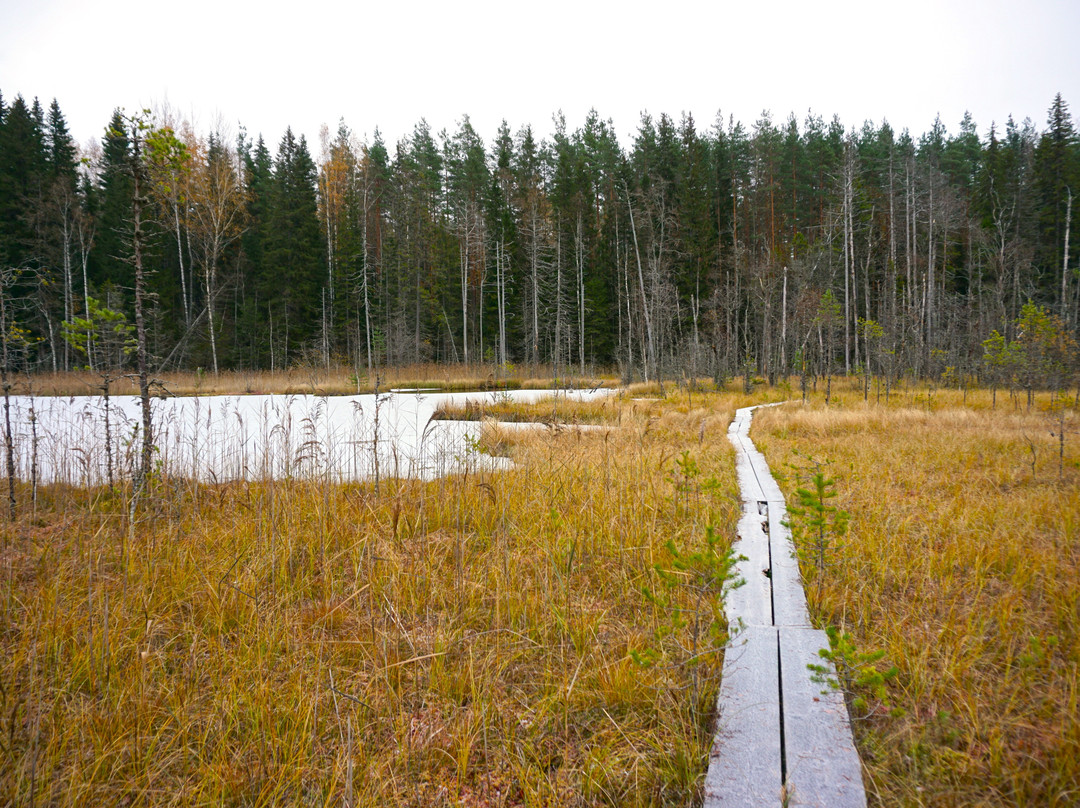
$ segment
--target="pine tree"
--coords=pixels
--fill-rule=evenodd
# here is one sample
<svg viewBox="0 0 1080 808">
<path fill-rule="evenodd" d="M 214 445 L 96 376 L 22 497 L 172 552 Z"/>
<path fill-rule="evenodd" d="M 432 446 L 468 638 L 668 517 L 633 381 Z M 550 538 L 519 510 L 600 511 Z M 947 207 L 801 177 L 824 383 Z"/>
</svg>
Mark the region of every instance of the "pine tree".
<svg viewBox="0 0 1080 808">
<path fill-rule="evenodd" d="M 264 265 L 259 292 L 268 309 L 268 324 L 273 330 L 273 365 L 286 368 L 291 361 L 302 357 L 317 337 L 321 314 L 320 293 L 323 276 L 323 242 L 321 237 L 317 210 L 316 187 L 317 171 L 303 136 L 297 141 L 289 127 L 283 136 L 275 163 L 264 232 Z"/>
<path fill-rule="evenodd" d="M 28 267 L 35 261 L 35 229 L 30 209 L 36 210 L 40 204 L 47 168 L 44 134 L 34 109 L 40 110 L 40 105 L 27 106 L 20 94 L 5 112 L 0 130 L 0 261 L 9 266 Z"/>
<path fill-rule="evenodd" d="M 1039 140 L 1034 154 L 1035 186 L 1038 209 L 1038 234 L 1037 257 L 1041 297 L 1047 300 L 1057 300 L 1060 312 L 1065 313 L 1066 301 L 1059 296 L 1058 290 L 1065 288 L 1067 279 L 1062 277 L 1065 251 L 1066 215 L 1071 214 L 1074 226 L 1080 219 L 1080 204 L 1069 205 L 1069 196 L 1080 196 L 1080 155 L 1078 151 L 1077 138 L 1067 104 L 1058 92 L 1049 110 L 1046 131 Z"/>
<path fill-rule="evenodd" d="M 242 135 L 238 147 L 243 168 L 246 205 L 246 218 L 248 225 L 240 239 L 243 258 L 238 284 L 240 314 L 237 325 L 238 339 L 237 350 L 239 364 L 249 367 L 265 367 L 270 365 L 270 342 L 268 336 L 268 301 L 265 290 L 274 290 L 273 278 L 268 274 L 266 258 L 266 241 L 272 225 L 270 217 L 273 177 L 273 160 L 261 134 L 252 148 Z"/>
<path fill-rule="evenodd" d="M 133 185 L 130 169 L 131 145 L 122 113 L 117 108 L 104 135 L 97 214 L 97 232 L 92 267 L 91 279 L 95 286 L 107 285 L 114 288 L 109 294 L 98 293 L 108 308 L 119 308 L 115 295 L 132 287 L 133 281 L 130 265 L 126 259 L 131 226 Z"/>
</svg>

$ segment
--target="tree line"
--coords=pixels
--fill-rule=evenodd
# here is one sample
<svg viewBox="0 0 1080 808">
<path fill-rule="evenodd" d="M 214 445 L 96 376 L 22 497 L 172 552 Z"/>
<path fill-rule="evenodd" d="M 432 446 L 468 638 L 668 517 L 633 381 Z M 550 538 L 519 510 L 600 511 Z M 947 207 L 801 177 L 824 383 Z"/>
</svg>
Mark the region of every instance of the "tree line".
<svg viewBox="0 0 1080 808">
<path fill-rule="evenodd" d="M 1072 193 L 1080 187 L 1080 145 L 1065 100 L 1056 96 L 1041 131 L 1029 120 L 980 131 L 968 114 L 951 134 L 938 118 L 922 136 L 868 123 L 857 129 L 814 115 L 777 122 L 766 112 L 750 126 L 720 115 L 705 131 L 690 117 L 642 116 L 630 147 L 621 146 L 612 123 L 593 111 L 575 132 L 557 114 L 551 139 L 503 124 L 487 144 L 464 116 L 454 131 L 433 132 L 423 119 L 392 147 L 379 134 L 360 140 L 344 125 L 322 133 L 316 158 L 305 138 L 287 130 L 273 150 L 261 136 L 200 133 L 168 113 L 147 118 L 147 136 L 165 132 L 170 149 L 138 149 L 140 136 L 117 110 L 99 143 L 75 144 L 59 106 L 0 99 L 0 269 L 2 273 L 4 369 L 120 368 L 135 363 L 136 248 L 143 273 L 146 364 L 151 369 L 280 369 L 300 364 L 349 366 L 370 374 L 377 366 L 429 361 L 553 366 L 558 376 L 616 367 L 626 379 L 701 376 L 863 373 L 883 376 L 1000 375 L 1040 320 L 1065 366 L 1072 359 L 1080 316 L 1080 276 L 1070 238 L 1078 214 Z"/>
</svg>

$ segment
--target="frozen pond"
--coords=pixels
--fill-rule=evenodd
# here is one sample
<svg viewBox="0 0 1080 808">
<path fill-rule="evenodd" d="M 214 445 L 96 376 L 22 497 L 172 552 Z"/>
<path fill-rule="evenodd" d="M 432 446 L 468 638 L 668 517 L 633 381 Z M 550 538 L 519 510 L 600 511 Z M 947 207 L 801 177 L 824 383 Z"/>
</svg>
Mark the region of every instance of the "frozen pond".
<svg viewBox="0 0 1080 808">
<path fill-rule="evenodd" d="M 530 390 L 459 393 L 443 393 L 417 390 L 354 396 L 266 395 L 181 397 L 152 400 L 157 460 L 166 474 L 212 480 L 298 477 L 354 480 L 391 476 L 430 478 L 477 466 L 497 469 L 508 461 L 480 455 L 474 445 L 480 434 L 480 423 L 432 420 L 433 413 L 442 405 L 507 400 L 531 402 L 558 395 L 581 401 L 611 394 L 610 390 L 576 391 Z M 33 399 L 38 441 L 36 454 L 39 480 L 44 483 L 97 484 L 107 480 L 105 409 L 99 395 Z M 109 419 L 116 479 L 131 475 L 139 451 L 141 422 L 140 400 L 133 396 L 110 397 Z M 34 455 L 29 397 L 12 397 L 11 415 L 18 477 L 29 479 Z"/>
</svg>

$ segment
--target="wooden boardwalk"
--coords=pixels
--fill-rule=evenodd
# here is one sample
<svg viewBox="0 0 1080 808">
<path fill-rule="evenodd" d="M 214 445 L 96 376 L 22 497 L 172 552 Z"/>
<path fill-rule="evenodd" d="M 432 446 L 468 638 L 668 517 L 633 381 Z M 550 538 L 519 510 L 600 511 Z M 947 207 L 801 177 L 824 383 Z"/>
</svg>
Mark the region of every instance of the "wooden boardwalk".
<svg viewBox="0 0 1080 808">
<path fill-rule="evenodd" d="M 829 647 L 826 633 L 810 626 L 805 597 L 789 528 L 785 527 L 786 502 L 765 461 L 748 437 L 753 408 L 738 409 L 728 434 L 736 449 L 737 471 L 743 506 L 735 552 L 747 558 L 736 566 L 736 574 L 746 582 L 727 596 L 726 613 L 732 636 L 725 655 L 718 705 L 718 724 L 705 785 L 705 808 L 740 808 L 775 805 L 833 808 L 864 808 L 866 804 L 859 757 L 854 745 L 842 693 L 812 682 L 808 663 L 823 664 L 817 650 Z"/>
</svg>

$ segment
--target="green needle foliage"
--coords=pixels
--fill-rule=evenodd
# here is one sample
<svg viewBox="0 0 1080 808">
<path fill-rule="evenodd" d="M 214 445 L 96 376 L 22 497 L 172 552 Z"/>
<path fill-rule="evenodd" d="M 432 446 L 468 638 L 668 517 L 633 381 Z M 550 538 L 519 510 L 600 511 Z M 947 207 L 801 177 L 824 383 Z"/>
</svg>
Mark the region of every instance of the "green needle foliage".
<svg viewBox="0 0 1080 808">
<path fill-rule="evenodd" d="M 835 690 L 842 690 L 847 698 L 852 717 L 861 718 L 885 712 L 898 717 L 905 712 L 899 708 L 893 708 L 889 702 L 886 684 L 896 676 L 900 669 L 894 666 L 885 671 L 878 670 L 877 663 L 885 657 L 885 650 L 867 652 L 858 650 L 850 633 L 842 631 L 833 625 L 826 628 L 830 647 L 819 651 L 820 656 L 832 664 L 835 676 L 827 665 L 809 664 L 808 668 L 813 672 L 812 680 Z"/>
<path fill-rule="evenodd" d="M 665 546 L 671 558 L 669 564 L 654 564 L 658 585 L 654 590 L 645 584 L 641 592 L 659 615 L 654 633 L 655 645 L 629 651 L 636 665 L 647 668 L 663 663 L 689 674 L 690 702 L 693 721 L 698 724 L 699 715 L 710 708 L 701 699 L 703 681 L 720 675 L 723 651 L 728 639 L 727 621 L 722 610 L 726 593 L 744 582 L 732 577 L 732 569 L 739 559 L 729 548 L 730 541 L 721 539 L 715 527 L 710 525 L 706 528 L 704 545 L 696 551 L 680 551 L 672 539 Z"/>
<path fill-rule="evenodd" d="M 642 592 L 646 599 L 664 617 L 655 630 L 656 646 L 631 651 L 633 661 L 646 668 L 671 655 L 666 649 L 669 639 L 683 652 L 675 664 L 695 665 L 704 657 L 720 653 L 727 641 L 726 621 L 723 614 L 723 604 L 727 591 L 741 584 L 742 580 L 729 580 L 735 563 L 739 560 L 731 550 L 721 550 L 723 543 L 714 526 L 707 526 L 704 547 L 694 552 L 681 552 L 671 539 L 665 545 L 672 558 L 668 564 L 657 564 L 653 567 L 660 585 L 655 589 L 643 585 Z M 683 630 L 689 630 L 689 637 L 682 637 Z"/>
<path fill-rule="evenodd" d="M 796 488 L 798 504 L 788 509 L 793 518 L 791 526 L 797 550 L 804 570 L 813 570 L 816 600 L 820 602 L 826 568 L 830 561 L 830 553 L 839 549 L 837 543 L 847 532 L 850 517 L 846 511 L 828 503 L 837 497 L 836 480 L 825 475 L 824 466 L 828 464 L 809 457 L 809 486 Z M 895 666 L 883 673 L 876 665 L 885 655 L 884 651 L 860 651 L 850 634 L 830 625 L 825 629 L 829 639 L 829 649 L 820 649 L 819 655 L 833 666 L 835 676 L 828 665 L 809 664 L 813 681 L 844 692 L 852 718 L 861 718 L 881 712 L 899 714 L 888 702 L 886 683 L 899 672 Z"/>
<path fill-rule="evenodd" d="M 790 524 L 795 545 L 804 570 L 813 570 L 815 582 L 820 593 L 821 579 L 830 561 L 830 552 L 847 532 L 849 513 L 838 507 L 828 503 L 837 496 L 836 479 L 825 476 L 824 466 L 828 464 L 808 457 L 810 465 L 809 472 L 809 487 L 800 487 L 796 489 L 797 504 L 788 507 L 791 518 Z"/>
</svg>

